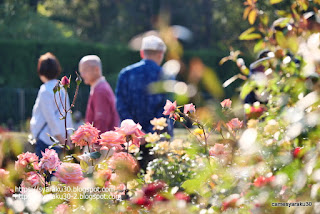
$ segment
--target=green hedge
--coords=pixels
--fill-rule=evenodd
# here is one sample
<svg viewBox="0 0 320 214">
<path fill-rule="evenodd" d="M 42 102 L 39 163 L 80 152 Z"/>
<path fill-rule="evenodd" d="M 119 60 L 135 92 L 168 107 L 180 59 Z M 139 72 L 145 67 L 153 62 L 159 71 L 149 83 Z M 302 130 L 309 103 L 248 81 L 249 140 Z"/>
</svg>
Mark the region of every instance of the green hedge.
<svg viewBox="0 0 320 214">
<path fill-rule="evenodd" d="M 103 67 L 103 73 L 106 77 L 112 87 L 115 88 L 119 71 L 124 67 L 140 60 L 139 52 L 130 51 L 127 47 L 113 46 L 76 42 L 65 42 L 67 41 L 51 42 L 46 41 L 44 42 L 34 41 L 0 40 L 0 88 L 7 88 L 38 89 L 41 83 L 37 74 L 36 69 L 37 63 L 39 56 L 47 52 L 51 52 L 56 55 L 60 62 L 63 70 L 62 75 L 70 75 L 75 76 L 74 71 L 78 71 L 78 62 L 84 55 L 93 54 L 100 56 Z M 237 71 L 233 63 L 227 63 L 222 67 L 218 65 L 220 59 L 228 54 L 228 51 L 214 50 L 199 50 L 193 51 L 189 50 L 185 51 L 183 60 L 187 66 L 190 59 L 194 57 L 198 57 L 208 66 L 214 69 L 222 82 L 234 75 Z M 89 87 L 82 84 L 80 90 L 80 94 L 76 104 L 76 109 L 84 113 L 87 101 L 87 97 L 89 92 Z M 2 106 L 2 110 L 0 114 L 0 124 L 5 123 L 9 118 L 13 118 L 16 123 L 18 119 L 14 113 L 7 114 L 13 110 L 8 104 L 7 106 Z M 36 94 L 26 97 L 25 119 L 30 117 Z M 234 94 L 234 90 L 238 85 L 234 84 L 225 90 L 226 97 L 230 97 Z M 9 96 L 3 95 L 2 100 L 3 104 L 7 102 L 4 98 Z M 71 93 L 74 89 L 72 87 Z"/>
</svg>

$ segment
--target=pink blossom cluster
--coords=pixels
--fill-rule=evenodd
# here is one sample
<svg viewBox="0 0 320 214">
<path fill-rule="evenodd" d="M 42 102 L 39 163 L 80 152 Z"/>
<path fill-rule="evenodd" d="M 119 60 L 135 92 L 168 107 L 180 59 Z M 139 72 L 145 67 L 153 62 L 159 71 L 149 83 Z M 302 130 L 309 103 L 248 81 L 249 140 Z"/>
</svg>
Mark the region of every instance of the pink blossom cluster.
<svg viewBox="0 0 320 214">
<path fill-rule="evenodd" d="M 163 115 L 169 115 L 169 118 L 172 118 L 176 120 L 180 117 L 179 116 L 178 112 L 181 112 L 178 109 L 176 102 L 175 100 L 173 103 L 169 100 L 167 100 L 166 103 L 165 107 L 164 105 L 164 110 Z M 186 104 L 184 105 L 184 109 L 183 113 L 185 114 L 192 113 L 196 111 L 195 107 L 191 102 L 190 104 Z"/>
<path fill-rule="evenodd" d="M 231 108 L 232 101 L 230 99 L 226 99 L 224 100 L 220 103 L 223 109 L 224 108 Z"/>
<path fill-rule="evenodd" d="M 103 133 L 99 136 L 100 131 L 95 128 L 91 124 L 87 123 L 79 127 L 78 129 L 71 137 L 72 142 L 76 145 L 81 147 L 88 145 L 92 145 L 95 143 L 99 143 L 100 146 L 102 146 L 102 149 L 109 149 L 116 146 L 116 149 L 121 150 L 121 144 L 123 144 L 130 141 L 134 144 L 138 146 L 140 145 L 141 138 L 146 134 L 141 131 L 142 128 L 140 124 L 136 124 L 133 120 L 129 119 L 125 119 L 127 120 L 122 121 L 120 127 L 115 127 L 115 131 L 108 131 Z"/>
</svg>

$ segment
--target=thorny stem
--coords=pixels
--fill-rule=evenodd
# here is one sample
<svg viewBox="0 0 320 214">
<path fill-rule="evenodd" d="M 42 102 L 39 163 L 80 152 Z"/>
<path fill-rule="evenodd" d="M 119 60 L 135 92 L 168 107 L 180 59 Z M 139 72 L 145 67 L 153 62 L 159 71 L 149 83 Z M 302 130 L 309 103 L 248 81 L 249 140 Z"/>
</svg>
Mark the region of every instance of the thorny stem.
<svg viewBox="0 0 320 214">
<path fill-rule="evenodd" d="M 63 117 L 63 114 L 61 112 L 59 107 L 57 103 L 55 93 L 54 95 L 54 100 L 58 110 L 61 117 Z"/>
<path fill-rule="evenodd" d="M 59 95 L 60 101 L 62 105 L 63 110 L 66 111 L 65 106 L 63 106 L 63 102 L 61 96 L 60 89 L 59 91 Z"/>
<path fill-rule="evenodd" d="M 71 110 L 72 107 L 74 107 L 76 99 L 78 95 L 79 87 L 79 85 L 77 85 L 75 93 L 72 104 L 71 105 L 69 109 L 68 110 L 68 111 Z"/>
<path fill-rule="evenodd" d="M 200 122 L 196 119 L 190 117 L 186 114 L 179 111 L 183 116 L 184 117 L 185 117 L 197 123 L 199 128 L 201 128 L 201 131 L 202 129 L 204 135 L 204 139 L 205 145 L 204 145 L 206 156 L 208 160 L 209 165 L 211 165 L 210 162 L 210 158 L 208 154 L 207 156 L 208 152 L 208 138 L 205 130 L 203 125 L 199 123 Z M 185 124 L 181 122 L 181 123 L 192 135 L 196 137 L 196 138 L 200 143 L 201 146 L 202 144 L 202 143 L 191 131 Z"/>
<path fill-rule="evenodd" d="M 198 142 L 202 145 L 202 143 L 191 131 L 184 123 L 180 122 L 189 132 L 191 134 L 196 138 Z"/>
<path fill-rule="evenodd" d="M 88 149 L 89 153 L 90 156 L 91 153 L 89 143 L 87 142 Z M 93 159 L 91 157 L 92 165 L 93 166 L 94 166 Z"/>
<path fill-rule="evenodd" d="M 64 120 L 65 128 L 65 139 L 64 152 L 65 155 L 66 151 L 67 147 L 66 149 L 68 139 L 67 126 L 67 115 L 68 111 L 66 111 L 67 99 L 67 89 L 65 89 L 65 108 L 64 106 L 65 114 Z"/>
</svg>

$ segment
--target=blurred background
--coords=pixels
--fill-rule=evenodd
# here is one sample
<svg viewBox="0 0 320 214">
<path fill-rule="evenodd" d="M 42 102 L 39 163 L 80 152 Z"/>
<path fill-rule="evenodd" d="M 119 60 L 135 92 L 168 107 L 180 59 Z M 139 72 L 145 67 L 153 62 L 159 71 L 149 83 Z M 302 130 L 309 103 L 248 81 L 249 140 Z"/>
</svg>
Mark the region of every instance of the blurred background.
<svg viewBox="0 0 320 214">
<path fill-rule="evenodd" d="M 145 33 L 154 32 L 160 35 L 168 45 L 169 49 L 165 61 L 175 59 L 179 64 L 177 69 L 176 80 L 181 81 L 179 85 L 170 85 L 178 91 L 170 91 L 182 96 L 176 98 L 179 104 L 192 101 L 199 107 L 209 100 L 221 99 L 234 96 L 237 88 L 241 84 L 241 80 L 237 80 L 226 88 L 222 88 L 221 84 L 238 72 L 234 63 L 227 62 L 220 66 L 219 61 L 224 57 L 230 54 L 232 48 L 246 53 L 245 60 L 251 60 L 255 58 L 253 53 L 246 51 L 252 47 L 250 42 L 240 42 L 238 36 L 250 26 L 242 17 L 244 7 L 243 0 L 138 0 L 132 1 L 126 0 L 0 0 L 0 121 L 0 125 L 11 130 L 20 131 L 24 130 L 28 131 L 28 123 L 38 90 L 41 84 L 36 71 L 36 67 L 39 56 L 47 52 L 51 52 L 56 55 L 60 62 L 63 70 L 62 76 L 72 75 L 73 80 L 78 69 L 78 62 L 84 55 L 93 54 L 100 56 L 103 66 L 103 72 L 114 90 L 120 69 L 141 59 L 138 52 L 139 40 Z M 90 88 L 81 83 L 79 94 L 74 111 L 79 111 L 84 115 Z M 269 8 L 263 2 L 259 2 L 261 8 L 272 17 L 273 8 Z M 168 70 L 176 68 L 174 63 L 168 64 Z M 74 88 L 71 88 L 69 96 L 73 97 Z M 187 96 L 183 96 L 185 91 L 189 92 Z"/>
</svg>

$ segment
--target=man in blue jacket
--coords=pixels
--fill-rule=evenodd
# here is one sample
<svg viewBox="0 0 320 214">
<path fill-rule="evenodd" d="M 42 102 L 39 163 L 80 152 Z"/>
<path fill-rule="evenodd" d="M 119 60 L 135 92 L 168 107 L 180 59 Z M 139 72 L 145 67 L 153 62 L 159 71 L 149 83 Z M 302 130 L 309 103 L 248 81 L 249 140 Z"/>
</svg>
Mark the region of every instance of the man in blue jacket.
<svg viewBox="0 0 320 214">
<path fill-rule="evenodd" d="M 163 60 L 166 49 L 166 46 L 160 38 L 155 36 L 148 36 L 143 38 L 140 51 L 141 61 L 122 69 L 119 75 L 118 81 L 116 89 L 117 108 L 121 121 L 125 119 L 131 119 L 142 126 L 142 130 L 146 133 L 150 132 L 154 132 L 153 127 L 150 123 L 151 119 L 163 117 L 163 108 L 166 102 L 167 96 L 164 94 L 152 94 L 149 89 L 150 84 L 163 80 L 163 72 L 160 66 Z M 141 168 L 145 169 L 147 164 L 148 160 L 153 159 L 148 155 L 148 151 L 142 144 L 141 149 L 144 161 L 140 162 Z M 167 131 L 172 135 L 172 123 L 169 122 Z"/>
</svg>

